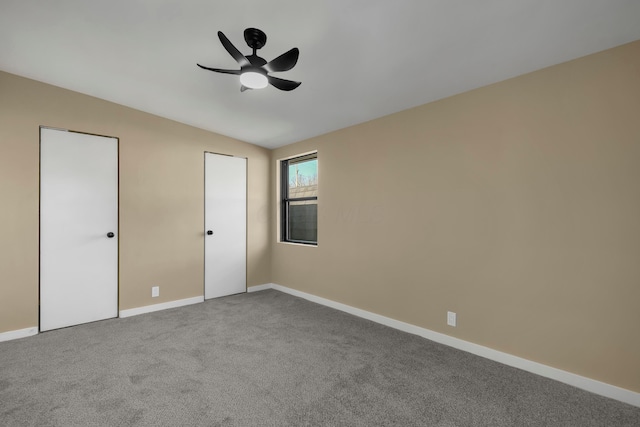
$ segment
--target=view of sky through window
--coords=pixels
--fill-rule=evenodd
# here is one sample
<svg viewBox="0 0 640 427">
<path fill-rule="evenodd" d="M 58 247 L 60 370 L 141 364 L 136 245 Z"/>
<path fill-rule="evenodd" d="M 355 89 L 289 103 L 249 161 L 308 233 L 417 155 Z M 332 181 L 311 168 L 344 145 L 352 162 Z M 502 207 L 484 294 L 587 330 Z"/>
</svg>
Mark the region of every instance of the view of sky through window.
<svg viewBox="0 0 640 427">
<path fill-rule="evenodd" d="M 289 164 L 289 187 L 291 188 L 314 185 L 317 185 L 317 165 L 318 167 L 317 158 L 305 161 Z"/>
</svg>

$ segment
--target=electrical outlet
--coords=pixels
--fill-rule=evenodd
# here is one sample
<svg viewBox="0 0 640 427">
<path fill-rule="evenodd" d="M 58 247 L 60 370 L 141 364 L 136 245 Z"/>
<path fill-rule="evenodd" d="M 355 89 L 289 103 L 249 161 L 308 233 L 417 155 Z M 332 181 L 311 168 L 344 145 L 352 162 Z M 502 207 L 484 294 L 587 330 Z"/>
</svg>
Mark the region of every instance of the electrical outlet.
<svg viewBox="0 0 640 427">
<path fill-rule="evenodd" d="M 454 327 L 456 326 L 457 316 L 455 312 L 448 311 L 447 314 L 447 324 Z"/>
<path fill-rule="evenodd" d="M 153 286 L 152 289 L 152 297 L 158 297 L 159 295 L 159 286 Z"/>
</svg>

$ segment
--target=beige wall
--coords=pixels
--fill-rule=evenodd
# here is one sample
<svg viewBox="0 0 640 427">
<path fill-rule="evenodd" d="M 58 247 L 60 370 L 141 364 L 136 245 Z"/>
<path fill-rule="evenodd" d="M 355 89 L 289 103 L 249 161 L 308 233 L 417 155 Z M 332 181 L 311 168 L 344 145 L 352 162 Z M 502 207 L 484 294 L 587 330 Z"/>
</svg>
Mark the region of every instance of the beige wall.
<svg viewBox="0 0 640 427">
<path fill-rule="evenodd" d="M 119 309 L 126 309 L 203 295 L 204 152 L 209 151 L 248 157 L 248 286 L 270 282 L 270 203 L 268 198 L 269 150 L 91 97 L 5 73 L 0 72 L 0 333 L 38 325 L 38 142 L 40 125 L 118 137 L 120 141 L 120 254 Z M 151 299 L 151 290 L 154 285 L 160 285 L 160 297 Z"/>
<path fill-rule="evenodd" d="M 272 194 L 275 199 L 275 160 L 317 149 L 319 162 L 318 248 L 276 243 L 274 230 L 272 282 L 284 285 L 621 387 L 640 392 L 640 56 L 640 41 L 275 150 L 272 155 Z M 447 309 L 458 313 L 458 328 L 446 326 Z"/>
</svg>

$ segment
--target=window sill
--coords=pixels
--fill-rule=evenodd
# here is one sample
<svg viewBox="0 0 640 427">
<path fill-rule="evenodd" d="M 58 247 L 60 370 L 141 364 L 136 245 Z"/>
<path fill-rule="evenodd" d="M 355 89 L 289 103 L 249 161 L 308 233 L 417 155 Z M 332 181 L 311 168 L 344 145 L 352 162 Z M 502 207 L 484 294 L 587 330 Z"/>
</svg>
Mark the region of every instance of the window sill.
<svg viewBox="0 0 640 427">
<path fill-rule="evenodd" d="M 278 241 L 277 243 L 288 245 L 296 246 L 307 247 L 317 248 L 317 243 L 315 244 L 307 244 L 291 242 L 283 241 Z"/>
</svg>

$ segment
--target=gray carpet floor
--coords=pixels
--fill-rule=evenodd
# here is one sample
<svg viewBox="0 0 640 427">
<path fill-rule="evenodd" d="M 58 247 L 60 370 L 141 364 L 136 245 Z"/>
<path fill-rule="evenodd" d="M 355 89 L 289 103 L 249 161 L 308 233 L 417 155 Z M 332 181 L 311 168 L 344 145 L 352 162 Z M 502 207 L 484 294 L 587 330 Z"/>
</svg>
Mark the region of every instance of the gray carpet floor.
<svg viewBox="0 0 640 427">
<path fill-rule="evenodd" d="M 282 293 L 272 290 L 217 299 L 194 305 L 122 319 L 114 319 L 43 333 L 32 337 L 0 343 L 0 425 L 5 426 L 581 426 L 640 426 L 640 408 L 599 396 Z"/>
</svg>

